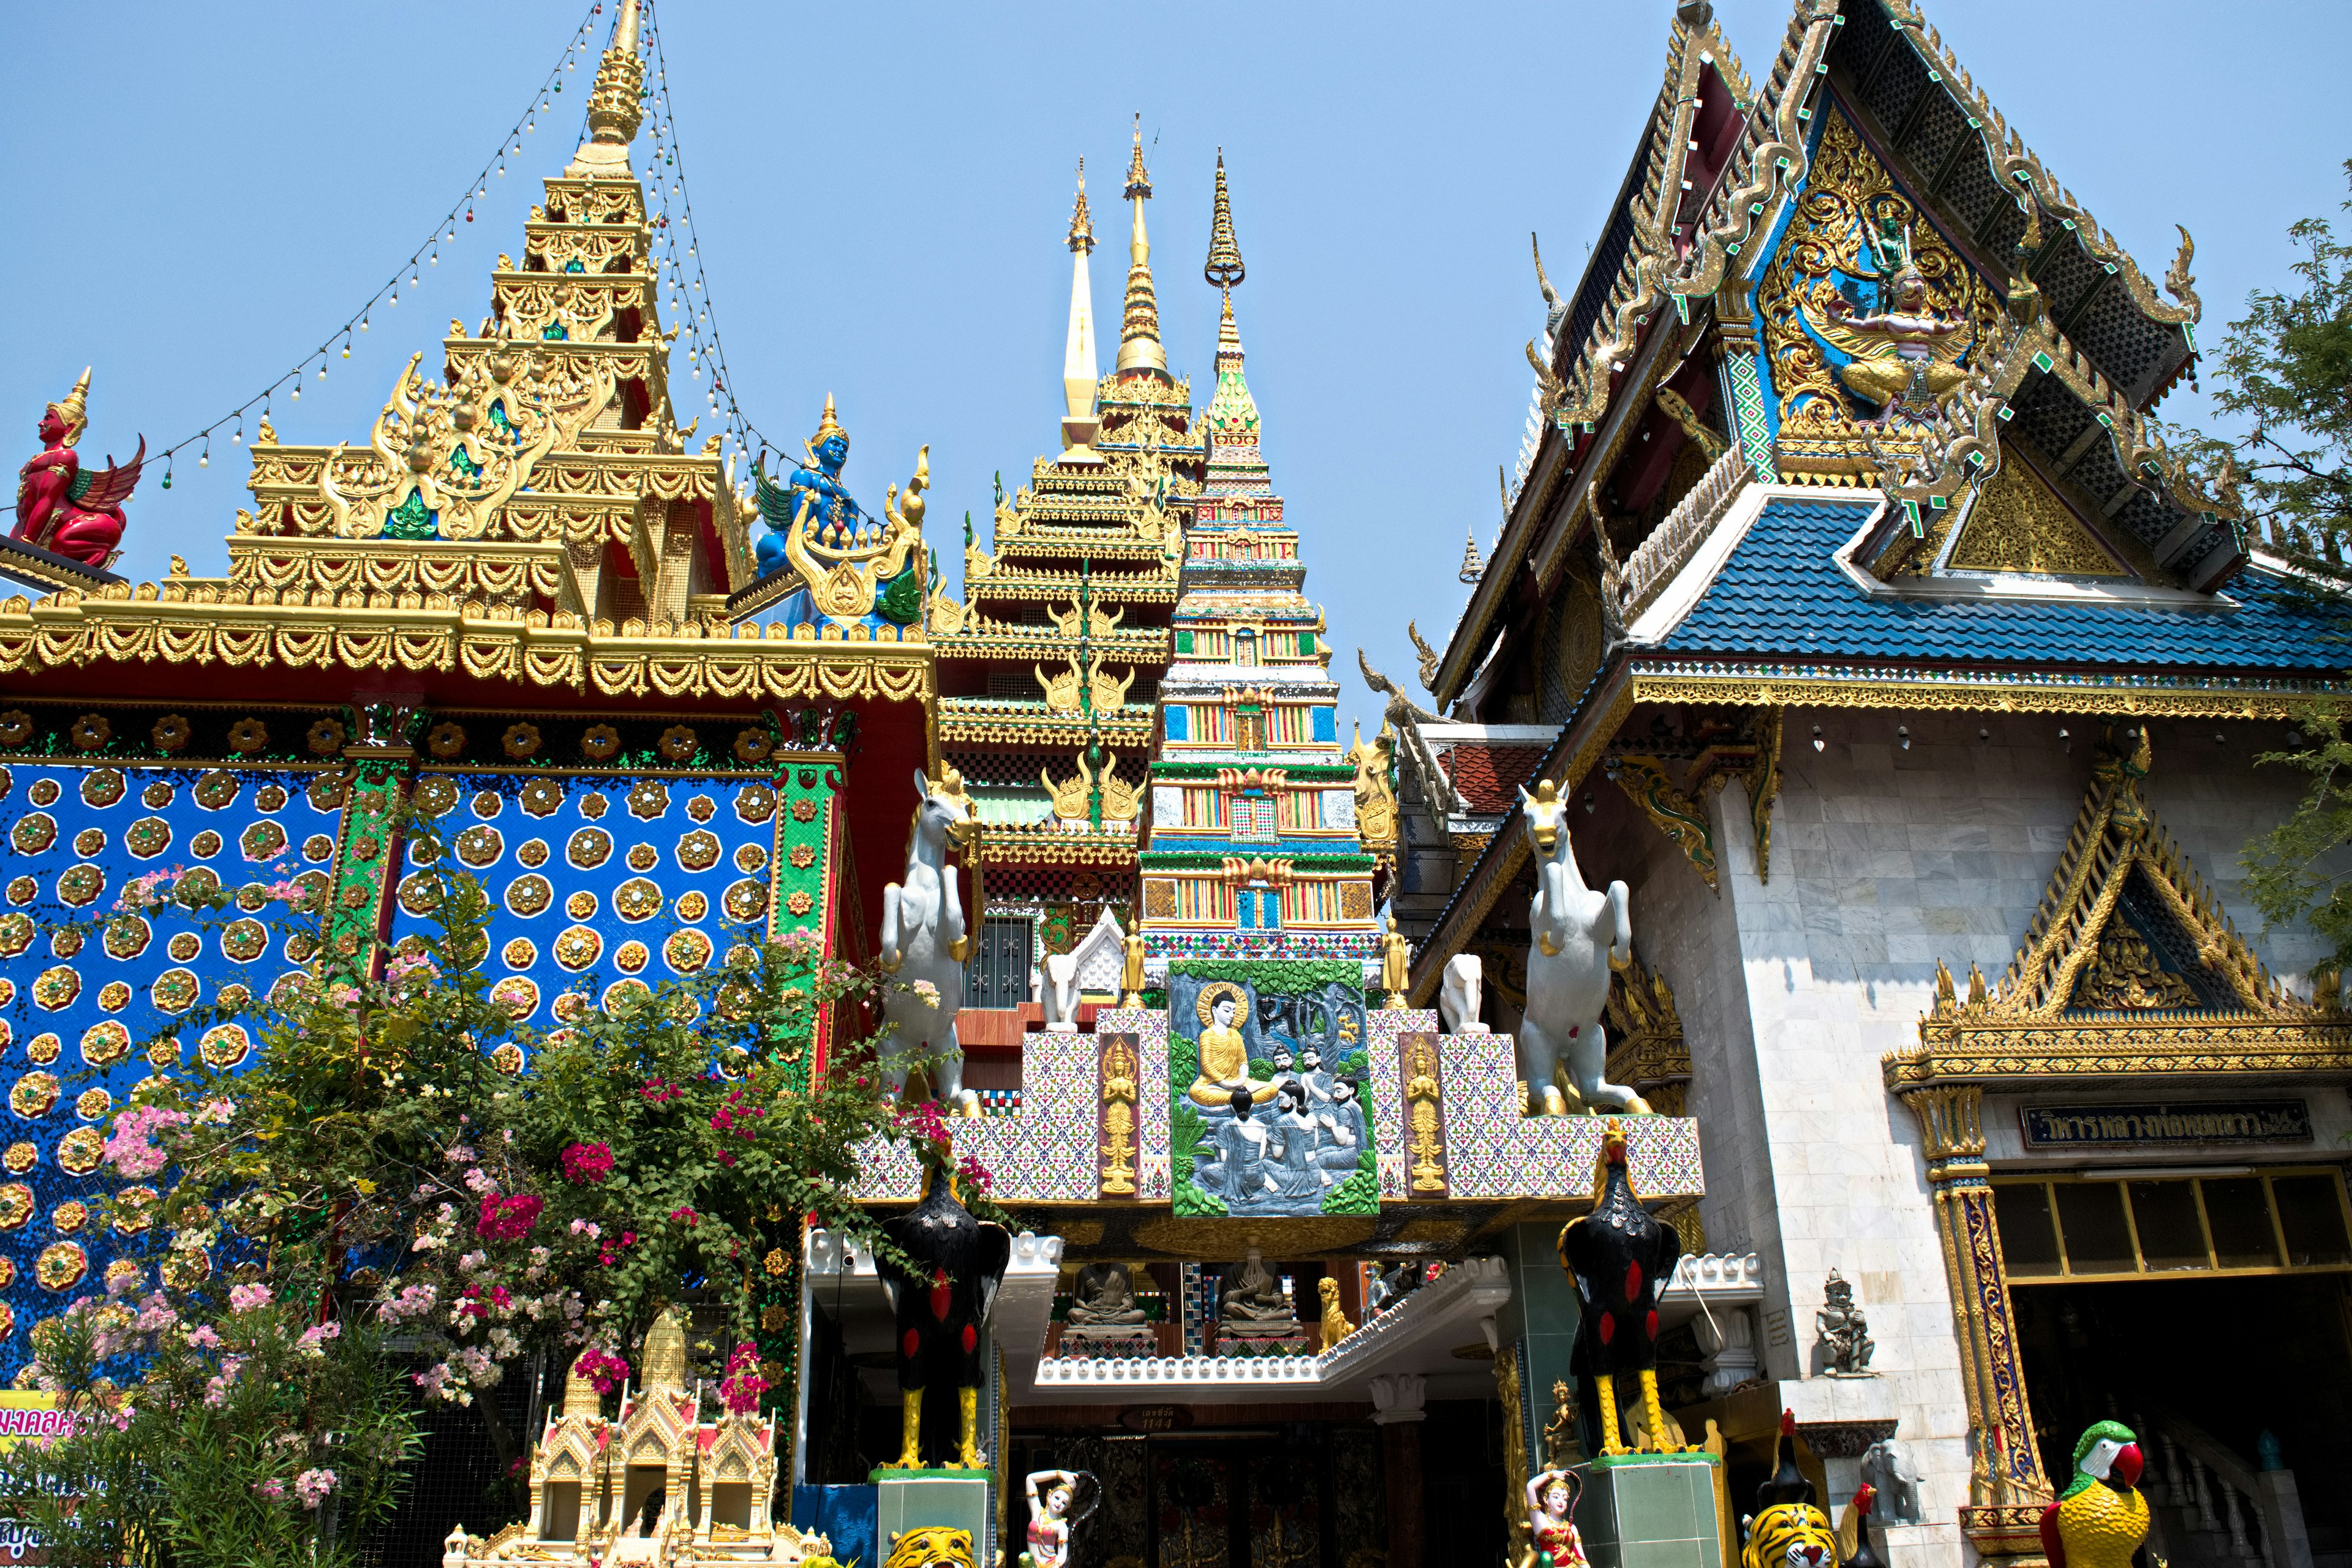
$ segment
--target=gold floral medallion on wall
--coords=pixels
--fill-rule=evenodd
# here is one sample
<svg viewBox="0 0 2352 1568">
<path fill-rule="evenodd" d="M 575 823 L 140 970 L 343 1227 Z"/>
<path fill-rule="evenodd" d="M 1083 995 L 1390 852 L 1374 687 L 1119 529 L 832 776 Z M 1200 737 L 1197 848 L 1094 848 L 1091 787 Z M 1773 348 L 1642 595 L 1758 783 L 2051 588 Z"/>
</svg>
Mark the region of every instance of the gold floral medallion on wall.
<svg viewBox="0 0 2352 1568">
<path fill-rule="evenodd" d="M 676 856 L 679 866 L 689 873 L 706 871 L 718 864 L 722 853 L 722 846 L 716 835 L 706 830 L 697 829 L 683 836 L 677 846 Z"/>
<path fill-rule="evenodd" d="M 734 807 L 739 818 L 746 823 L 754 825 L 765 822 L 773 816 L 777 803 L 775 792 L 765 784 L 751 784 L 739 789 L 735 795 Z"/>
<path fill-rule="evenodd" d="M 107 1019 L 93 1025 L 84 1031 L 79 1043 L 80 1054 L 87 1064 L 97 1068 L 110 1067 L 127 1059 L 131 1052 L 131 1039 L 129 1029 L 120 1020 Z"/>
<path fill-rule="evenodd" d="M 36 1207 L 35 1196 L 29 1186 L 20 1183 L 9 1183 L 0 1185 L 0 1230 L 13 1230 L 22 1227 L 31 1216 Z"/>
<path fill-rule="evenodd" d="M 217 1070 L 225 1070 L 242 1064 L 251 1050 L 251 1038 L 244 1027 L 235 1024 L 221 1024 L 208 1030 L 200 1037 L 199 1050 L 206 1063 Z"/>
<path fill-rule="evenodd" d="M 566 855 L 570 863 L 578 869 L 593 869 L 602 866 L 611 855 L 613 843 L 610 834 L 601 828 L 584 827 L 574 832 L 568 842 Z"/>
<path fill-rule="evenodd" d="M 644 878 L 632 878 L 620 885 L 614 892 L 612 901 L 614 910 L 625 921 L 636 922 L 650 919 L 660 912 L 666 900 L 658 885 Z"/>
<path fill-rule="evenodd" d="M 95 1171 L 103 1160 L 105 1140 L 99 1129 L 89 1125 L 71 1130 L 60 1140 L 57 1149 L 58 1163 L 61 1169 L 73 1175 L 87 1175 Z"/>
<path fill-rule="evenodd" d="M 565 930 L 553 943 L 553 955 L 559 966 L 568 971 L 576 972 L 585 969 L 594 963 L 603 951 L 603 938 L 594 929 L 583 925 L 574 925 Z"/>
<path fill-rule="evenodd" d="M 44 1288 L 54 1292 L 61 1292 L 70 1289 L 83 1279 L 89 1270 L 88 1252 L 79 1244 L 69 1241 L 58 1241 L 43 1249 L 36 1262 L 36 1277 Z"/>
</svg>

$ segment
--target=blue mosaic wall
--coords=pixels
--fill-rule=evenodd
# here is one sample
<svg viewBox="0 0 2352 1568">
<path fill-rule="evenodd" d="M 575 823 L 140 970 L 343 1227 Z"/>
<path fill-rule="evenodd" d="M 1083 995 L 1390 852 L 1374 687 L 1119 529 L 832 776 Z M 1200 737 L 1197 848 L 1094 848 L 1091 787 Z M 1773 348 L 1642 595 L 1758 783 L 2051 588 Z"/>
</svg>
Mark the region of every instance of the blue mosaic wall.
<svg viewBox="0 0 2352 1568">
<path fill-rule="evenodd" d="M 254 1048 L 248 1030 L 234 1023 L 159 1038 L 200 1005 L 235 1004 L 236 985 L 257 997 L 313 956 L 309 938 L 287 934 L 289 907 L 266 889 L 289 882 L 324 887 L 336 847 L 342 794 L 335 774 L 272 767 L 97 766 L 20 762 L 0 767 L 0 813 L 7 850 L 0 864 L 6 910 L 0 917 L 0 1071 L 8 1088 L 8 1122 L 0 1187 L 0 1380 L 12 1378 L 28 1356 L 26 1330 L 119 1269 L 140 1267 L 123 1257 L 142 1227 L 132 1213 L 107 1224 L 99 1205 L 119 1184 L 100 1172 L 106 1118 L 139 1080 L 198 1046 L 216 1066 L 235 1067 Z M 108 919 L 125 885 L 151 872 L 183 870 L 182 887 L 215 886 L 238 897 L 236 911 L 200 917 L 170 903 L 151 912 Z"/>
</svg>

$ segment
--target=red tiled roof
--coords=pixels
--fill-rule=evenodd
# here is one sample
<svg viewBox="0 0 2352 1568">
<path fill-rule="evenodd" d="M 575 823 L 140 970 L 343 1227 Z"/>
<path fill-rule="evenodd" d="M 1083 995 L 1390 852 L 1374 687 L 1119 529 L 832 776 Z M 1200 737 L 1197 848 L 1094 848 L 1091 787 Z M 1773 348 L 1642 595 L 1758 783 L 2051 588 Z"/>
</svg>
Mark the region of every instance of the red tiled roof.
<svg viewBox="0 0 2352 1568">
<path fill-rule="evenodd" d="M 1517 805 L 1517 790 L 1533 774 L 1547 752 L 1541 746 L 1496 745 L 1477 741 L 1453 744 L 1441 758 L 1451 782 L 1475 814 L 1487 815 L 1505 813 Z"/>
</svg>

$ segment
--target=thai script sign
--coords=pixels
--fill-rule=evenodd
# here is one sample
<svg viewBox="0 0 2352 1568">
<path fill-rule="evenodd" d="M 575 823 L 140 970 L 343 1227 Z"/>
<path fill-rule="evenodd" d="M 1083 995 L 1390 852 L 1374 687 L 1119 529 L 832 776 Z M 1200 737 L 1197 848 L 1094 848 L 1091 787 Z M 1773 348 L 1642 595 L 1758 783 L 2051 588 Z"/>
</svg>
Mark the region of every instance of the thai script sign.
<svg viewBox="0 0 2352 1568">
<path fill-rule="evenodd" d="M 2035 1151 L 2157 1144 L 2224 1144 L 2313 1141 L 2313 1131 L 2307 1103 L 2301 1100 L 2208 1101 L 2191 1104 L 2137 1103 L 2082 1106 L 2026 1106 L 2021 1110 L 2025 1146 Z"/>
</svg>

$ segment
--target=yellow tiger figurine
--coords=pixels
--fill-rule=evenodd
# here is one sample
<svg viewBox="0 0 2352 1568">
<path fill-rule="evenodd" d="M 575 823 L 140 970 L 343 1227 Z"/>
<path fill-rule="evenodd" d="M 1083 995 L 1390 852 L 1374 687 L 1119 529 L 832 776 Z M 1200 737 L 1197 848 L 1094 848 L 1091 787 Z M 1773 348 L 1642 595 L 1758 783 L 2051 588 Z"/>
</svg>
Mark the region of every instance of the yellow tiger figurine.
<svg viewBox="0 0 2352 1568">
<path fill-rule="evenodd" d="M 1778 1445 L 1778 1469 L 1759 1489 L 1757 1511 L 1745 1521 L 1745 1538 L 1741 1556 L 1742 1568 L 1840 1568 L 1837 1538 L 1828 1517 L 1815 1503 L 1814 1488 L 1796 1467 L 1793 1451 L 1795 1425 L 1792 1412 L 1784 1411 Z"/>
<path fill-rule="evenodd" d="M 975 1568 L 972 1539 L 969 1531 L 941 1527 L 926 1527 L 903 1531 L 894 1541 L 884 1568 Z"/>
</svg>

